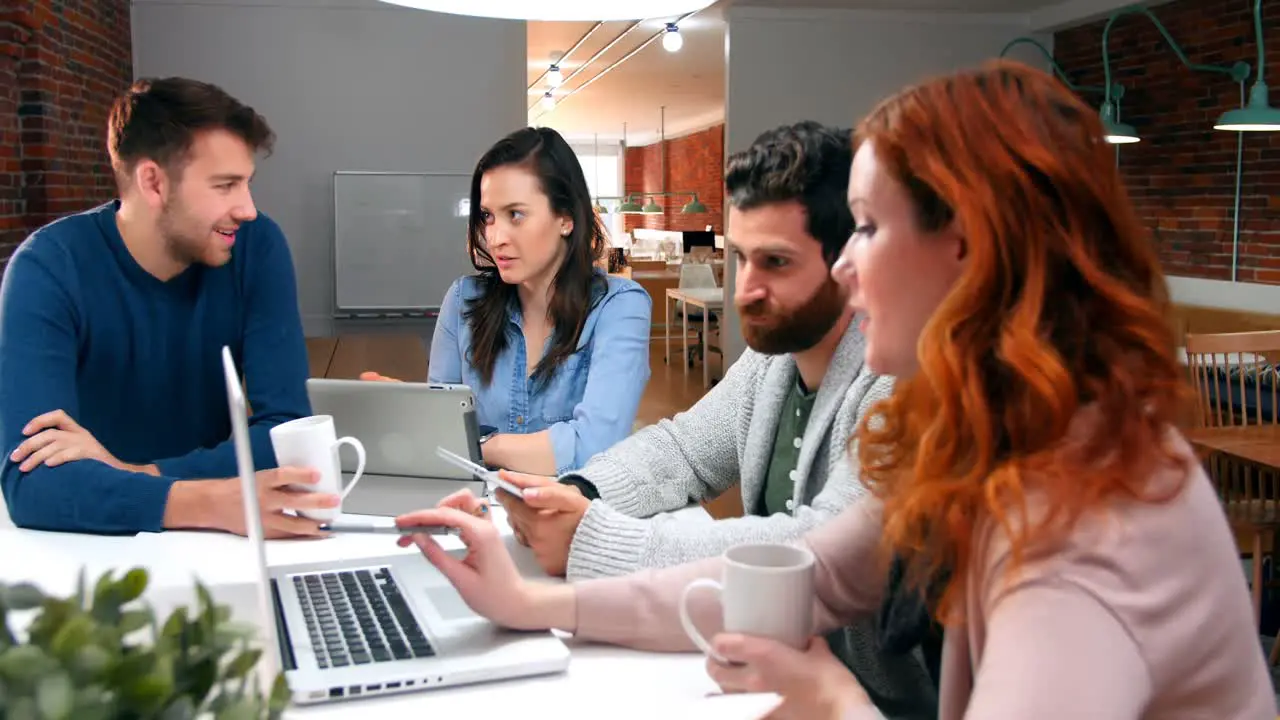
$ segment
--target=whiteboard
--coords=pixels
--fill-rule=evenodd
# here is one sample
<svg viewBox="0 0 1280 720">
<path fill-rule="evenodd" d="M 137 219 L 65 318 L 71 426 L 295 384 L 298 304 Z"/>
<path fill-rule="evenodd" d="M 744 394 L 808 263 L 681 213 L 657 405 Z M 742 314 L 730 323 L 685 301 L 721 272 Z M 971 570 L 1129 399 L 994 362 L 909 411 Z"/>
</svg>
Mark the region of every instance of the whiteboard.
<svg viewBox="0 0 1280 720">
<path fill-rule="evenodd" d="M 471 174 L 370 172 L 340 171 L 334 173 L 334 248 L 335 314 L 341 316 L 406 312 L 424 312 L 434 314 L 454 279 L 474 272 L 466 247 Z"/>
</svg>

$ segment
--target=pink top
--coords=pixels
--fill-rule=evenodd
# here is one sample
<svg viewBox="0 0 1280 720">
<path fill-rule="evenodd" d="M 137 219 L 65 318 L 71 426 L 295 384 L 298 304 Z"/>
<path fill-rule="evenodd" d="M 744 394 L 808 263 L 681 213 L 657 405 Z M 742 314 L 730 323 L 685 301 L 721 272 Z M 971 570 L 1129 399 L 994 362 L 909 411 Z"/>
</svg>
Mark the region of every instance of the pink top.
<svg viewBox="0 0 1280 720">
<path fill-rule="evenodd" d="M 1213 487 L 1181 436 L 1172 440 L 1184 454 L 1188 482 L 1180 495 L 1165 504 L 1118 503 L 1082 519 L 1062 547 L 1027 560 L 1021 571 L 1003 583 L 1000 572 L 1009 559 L 1007 538 L 995 522 L 979 523 L 972 562 L 958 609 L 963 624 L 948 627 L 943 651 L 940 719 L 945 720 L 1133 720 L 1276 720 L 1277 708 L 1236 547 Z M 693 650 L 678 621 L 677 601 L 684 586 L 694 578 L 721 575 L 719 557 L 693 564 L 577 584 L 577 637 L 648 649 L 670 651 Z M 816 635 L 878 608 L 884 578 L 876 572 L 881 525 L 879 501 L 869 500 L 853 506 L 803 539 L 816 556 Z M 690 607 L 700 628 L 715 628 L 720 621 L 714 594 L 697 594 Z M 845 720 L 879 718 L 875 708 L 862 708 Z M 1170 469 L 1152 481 L 1176 479 L 1181 469 Z"/>
</svg>

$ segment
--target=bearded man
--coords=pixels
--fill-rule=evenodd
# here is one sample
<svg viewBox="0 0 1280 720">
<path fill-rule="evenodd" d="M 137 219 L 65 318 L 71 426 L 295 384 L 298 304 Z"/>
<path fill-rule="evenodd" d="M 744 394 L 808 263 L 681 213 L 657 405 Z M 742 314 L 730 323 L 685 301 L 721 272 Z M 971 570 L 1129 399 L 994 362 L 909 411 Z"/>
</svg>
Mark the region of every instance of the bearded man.
<svg viewBox="0 0 1280 720">
<path fill-rule="evenodd" d="M 5 455 L 0 480 L 11 520 L 20 527 L 105 534 L 196 528 L 245 533 L 220 350 L 228 345 L 245 378 L 252 413 L 250 433 L 267 536 L 320 535 L 319 524 L 284 510 L 334 506 L 336 498 L 289 489 L 315 479 L 313 470 L 277 469 L 268 431 L 277 424 L 311 414 L 305 387 L 308 369 L 291 256 L 280 227 L 256 209 L 249 189 L 257 153 L 270 151 L 275 136 L 263 118 L 216 86 L 183 77 L 137 81 L 112 104 L 106 143 L 120 197 L 99 207 L 58 219 L 32 233 L 12 254 L 0 285 L 0 429 Z"/>
</svg>

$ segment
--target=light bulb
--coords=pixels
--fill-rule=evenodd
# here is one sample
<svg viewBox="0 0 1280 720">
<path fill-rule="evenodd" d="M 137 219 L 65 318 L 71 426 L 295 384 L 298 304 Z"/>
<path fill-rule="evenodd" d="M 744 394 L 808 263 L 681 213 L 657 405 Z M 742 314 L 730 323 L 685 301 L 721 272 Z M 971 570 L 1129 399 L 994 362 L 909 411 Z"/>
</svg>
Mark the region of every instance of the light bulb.
<svg viewBox="0 0 1280 720">
<path fill-rule="evenodd" d="M 555 107 L 555 101 L 551 93 L 547 91 L 543 96 L 541 100 L 541 106 L 544 111 L 552 111 Z"/>
<path fill-rule="evenodd" d="M 547 80 L 550 87 L 557 88 L 563 84 L 564 80 L 563 74 L 558 66 L 553 64 L 547 74 Z"/>
<path fill-rule="evenodd" d="M 673 24 L 669 24 L 665 33 L 662 39 L 663 48 L 670 52 L 676 52 L 680 50 L 683 44 L 683 39 L 677 27 Z"/>
</svg>

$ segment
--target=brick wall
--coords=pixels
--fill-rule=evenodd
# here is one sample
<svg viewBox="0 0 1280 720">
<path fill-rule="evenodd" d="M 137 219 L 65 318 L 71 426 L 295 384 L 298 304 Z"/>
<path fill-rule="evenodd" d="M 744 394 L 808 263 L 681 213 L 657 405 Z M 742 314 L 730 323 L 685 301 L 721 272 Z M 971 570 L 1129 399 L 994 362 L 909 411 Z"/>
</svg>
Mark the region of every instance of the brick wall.
<svg viewBox="0 0 1280 720">
<path fill-rule="evenodd" d="M 133 79 L 129 1 L 125 0 L 19 0 L 0 9 L 0 261 L 8 258 L 14 247 L 34 229 L 62 215 L 86 209 L 113 197 L 116 191 L 105 147 L 105 119 L 112 100 Z"/>
<path fill-rule="evenodd" d="M 683 195 L 653 198 L 664 208 L 663 214 L 623 216 L 626 231 L 638 228 L 669 230 L 703 230 L 709 223 L 717 234 L 723 234 L 723 190 L 724 128 L 722 124 L 706 130 L 665 141 L 667 155 L 665 163 L 666 175 L 665 190 L 673 192 L 695 192 L 709 212 L 689 215 L 680 213 L 682 206 L 691 200 L 691 196 Z M 628 147 L 626 151 L 624 193 L 664 191 L 660 142 L 645 146 Z"/>
<path fill-rule="evenodd" d="M 1120 109 L 1122 121 L 1133 125 L 1143 141 L 1120 146 L 1120 166 L 1139 211 L 1152 231 L 1167 272 L 1174 275 L 1230 279 L 1238 134 L 1213 130 L 1212 125 L 1223 111 L 1240 106 L 1239 85 L 1223 74 L 1193 71 L 1183 66 L 1149 18 L 1136 14 L 1123 17 L 1112 26 L 1109 46 L 1113 80 L 1126 86 Z M 1280 284 L 1280 133 L 1245 133 L 1243 147 L 1238 280 Z M 1251 0 L 1178 0 L 1151 8 L 1192 63 L 1229 65 L 1240 59 L 1255 67 L 1257 59 Z M 1054 56 L 1075 84 L 1103 86 L 1101 39 L 1105 20 L 1055 33 Z M 1264 39 L 1268 54 L 1266 78 L 1273 86 L 1280 77 L 1280 13 L 1264 8 Z M 1083 95 L 1094 107 L 1102 103 L 1100 93 Z M 1273 91 L 1273 104 L 1280 100 Z"/>
</svg>

